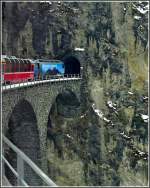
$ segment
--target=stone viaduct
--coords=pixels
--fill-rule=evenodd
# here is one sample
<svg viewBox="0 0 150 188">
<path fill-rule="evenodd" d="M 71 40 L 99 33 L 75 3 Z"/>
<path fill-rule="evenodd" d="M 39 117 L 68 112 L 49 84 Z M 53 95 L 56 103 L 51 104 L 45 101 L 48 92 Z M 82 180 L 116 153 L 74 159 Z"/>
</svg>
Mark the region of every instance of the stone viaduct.
<svg viewBox="0 0 150 188">
<path fill-rule="evenodd" d="M 7 136 L 12 142 L 26 154 L 47 174 L 47 165 L 46 150 L 47 128 L 48 118 L 52 105 L 55 101 L 57 96 L 62 93 L 66 90 L 72 91 L 80 101 L 80 93 L 82 84 L 81 79 L 76 80 L 69 80 L 53 82 L 42 83 L 26 87 L 20 87 L 8 90 L 4 90 L 2 96 L 2 126 L 3 134 Z M 13 155 L 11 159 L 13 162 Z"/>
</svg>

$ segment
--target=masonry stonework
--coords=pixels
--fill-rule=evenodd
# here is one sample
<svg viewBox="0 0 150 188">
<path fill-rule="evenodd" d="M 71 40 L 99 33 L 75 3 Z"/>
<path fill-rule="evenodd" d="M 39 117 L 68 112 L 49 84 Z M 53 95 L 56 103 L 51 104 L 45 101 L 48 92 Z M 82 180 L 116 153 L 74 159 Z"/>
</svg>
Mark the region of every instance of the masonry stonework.
<svg viewBox="0 0 150 188">
<path fill-rule="evenodd" d="M 70 90 L 75 93 L 80 102 L 80 92 L 81 80 L 70 80 L 68 81 L 62 81 L 50 83 L 46 83 L 37 85 L 14 89 L 7 90 L 3 91 L 2 102 L 2 122 L 3 134 L 7 135 L 6 134 L 8 130 L 8 125 L 11 115 L 13 112 L 13 110 L 18 103 L 22 100 L 24 100 L 28 102 L 32 107 L 36 116 L 37 122 L 37 128 L 39 135 L 40 150 L 41 166 L 40 166 L 42 170 L 46 173 L 47 173 L 47 169 L 46 148 L 47 126 L 47 125 L 49 113 L 52 105 L 54 103 L 57 96 L 59 94 L 66 90 Z M 34 137 L 35 135 L 30 134 Z M 23 105 L 22 108 L 24 108 Z"/>
</svg>

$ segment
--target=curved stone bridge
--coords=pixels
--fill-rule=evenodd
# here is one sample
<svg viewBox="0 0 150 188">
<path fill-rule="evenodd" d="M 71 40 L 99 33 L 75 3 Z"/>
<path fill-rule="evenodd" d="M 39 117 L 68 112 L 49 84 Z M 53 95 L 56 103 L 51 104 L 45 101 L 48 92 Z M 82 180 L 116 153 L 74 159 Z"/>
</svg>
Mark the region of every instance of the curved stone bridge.
<svg viewBox="0 0 150 188">
<path fill-rule="evenodd" d="M 35 85 L 31 85 L 27 87 L 22 87 L 14 88 L 7 90 L 3 90 L 2 101 L 2 123 L 3 133 L 11 139 L 13 143 L 29 156 L 38 166 L 40 166 L 43 171 L 47 173 L 46 145 L 47 129 L 48 118 L 52 104 L 54 103 L 57 96 L 61 93 L 66 90 L 71 90 L 77 97 L 80 102 L 80 95 L 81 79 L 71 79 L 73 80 L 68 80 L 53 82 L 40 83 Z M 31 181 L 32 185 L 35 184 Z"/>
</svg>

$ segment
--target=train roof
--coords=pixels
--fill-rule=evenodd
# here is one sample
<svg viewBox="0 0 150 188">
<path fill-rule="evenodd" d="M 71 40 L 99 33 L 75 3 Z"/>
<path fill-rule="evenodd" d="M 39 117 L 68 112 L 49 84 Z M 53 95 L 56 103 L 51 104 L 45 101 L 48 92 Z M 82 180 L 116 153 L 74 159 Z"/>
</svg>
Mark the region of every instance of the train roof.
<svg viewBox="0 0 150 188">
<path fill-rule="evenodd" d="M 1 60 L 2 62 L 6 62 L 7 59 L 11 62 L 9 63 L 13 62 L 11 63 L 15 62 L 11 60 L 18 60 L 19 64 L 20 63 L 23 61 L 21 60 L 25 61 L 23 60 L 27 61 L 26 60 L 30 62 L 35 64 L 36 63 L 62 63 L 64 62 L 60 60 L 50 59 L 36 59 L 34 60 L 32 59 L 18 58 L 15 56 L 1 55 Z"/>
<path fill-rule="evenodd" d="M 15 62 L 11 60 L 17 60 L 17 62 L 22 63 L 22 61 L 26 61 L 26 63 L 31 63 L 34 61 L 30 59 L 20 58 L 15 57 L 17 56 L 13 56 L 1 55 L 1 60 L 2 62 L 6 62 L 7 58 L 10 62 L 10 63 L 14 63 Z"/>
<path fill-rule="evenodd" d="M 32 61 L 34 62 L 32 63 L 63 63 L 63 61 L 59 60 L 51 59 L 47 60 L 49 59 L 37 59 Z"/>
<path fill-rule="evenodd" d="M 23 60 L 27 60 L 34 61 L 32 59 L 26 58 L 22 58 L 14 56 L 2 55 L 1 54 L 1 59 L 14 59 Z"/>
<path fill-rule="evenodd" d="M 9 61 L 9 63 L 15 63 L 13 62 L 17 63 L 15 62 L 20 63 L 24 62 L 27 63 L 33 63 L 32 60 L 28 59 L 14 58 L 16 59 L 12 58 L 3 58 L 2 61 L 2 63 L 7 63 L 5 62 Z"/>
</svg>

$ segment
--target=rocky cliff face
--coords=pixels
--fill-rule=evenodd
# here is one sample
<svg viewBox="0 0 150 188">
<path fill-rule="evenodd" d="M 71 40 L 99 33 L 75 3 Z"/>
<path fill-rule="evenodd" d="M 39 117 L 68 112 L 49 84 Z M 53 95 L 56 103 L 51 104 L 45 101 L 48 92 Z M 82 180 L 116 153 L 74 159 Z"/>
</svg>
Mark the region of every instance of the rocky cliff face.
<svg viewBox="0 0 150 188">
<path fill-rule="evenodd" d="M 53 3 L 49 2 L 37 3 L 26 2 L 24 3 L 3 3 L 3 54 L 32 58 L 40 57 L 61 59 L 66 55 L 73 54 L 76 48 L 84 49 L 83 53 L 86 58 L 86 62 L 80 62 L 84 65 L 83 76 L 83 87 L 81 91 L 84 96 L 84 102 L 86 107 L 80 117 L 76 118 L 65 117 L 65 114 L 59 114 L 57 110 L 58 104 L 50 115 L 48 138 L 48 150 L 49 172 L 50 177 L 55 180 L 58 185 L 139 185 L 147 185 L 148 179 L 148 163 L 147 159 L 148 133 L 148 122 L 147 118 L 148 110 L 148 102 L 147 98 L 148 94 L 148 47 L 147 43 L 148 39 L 148 2 L 132 3 L 76 3 Z M 61 103 L 61 108 L 67 109 L 66 104 Z"/>
</svg>

